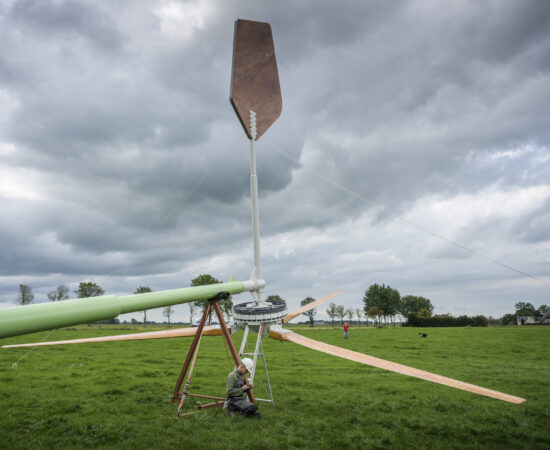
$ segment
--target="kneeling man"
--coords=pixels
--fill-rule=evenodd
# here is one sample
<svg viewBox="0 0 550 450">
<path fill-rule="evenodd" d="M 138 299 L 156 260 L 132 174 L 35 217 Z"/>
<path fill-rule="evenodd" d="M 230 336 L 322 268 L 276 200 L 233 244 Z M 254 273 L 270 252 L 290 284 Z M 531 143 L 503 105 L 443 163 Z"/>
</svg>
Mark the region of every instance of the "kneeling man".
<svg viewBox="0 0 550 450">
<path fill-rule="evenodd" d="M 253 361 L 249 358 L 244 358 L 237 368 L 228 375 L 226 387 L 228 413 L 235 412 L 248 416 L 253 416 L 260 417 L 257 405 L 249 401 L 246 395 L 247 391 L 251 390 L 253 386 L 249 384 L 245 383 L 244 375 L 251 371 L 253 367 Z"/>
</svg>

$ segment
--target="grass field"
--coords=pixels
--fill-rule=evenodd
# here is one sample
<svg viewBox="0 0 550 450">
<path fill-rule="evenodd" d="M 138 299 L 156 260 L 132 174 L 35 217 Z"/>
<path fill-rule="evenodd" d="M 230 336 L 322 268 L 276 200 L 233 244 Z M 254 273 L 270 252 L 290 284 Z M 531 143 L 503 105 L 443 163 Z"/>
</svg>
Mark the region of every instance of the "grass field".
<svg viewBox="0 0 550 450">
<path fill-rule="evenodd" d="M 29 353 L 29 348 L 0 350 L 0 448 L 210 448 L 530 448 L 550 449 L 550 327 L 427 328 L 428 339 L 421 339 L 416 328 L 350 329 L 350 340 L 344 341 L 340 329 L 311 329 L 294 327 L 296 331 L 311 338 L 526 398 L 527 403 L 516 405 L 365 366 L 287 343 L 266 339 L 264 344 L 276 405 L 260 404 L 261 420 L 227 416 L 223 410 L 213 408 L 185 418 L 175 418 L 175 408 L 169 398 L 190 343 L 189 339 L 170 339 L 37 348 Z M 204 337 L 192 382 L 192 392 L 223 396 L 226 376 L 230 367 L 221 337 Z M 50 334 L 49 340 L 127 333 L 143 327 L 95 326 L 59 330 Z M 2 340 L 0 344 L 43 340 L 49 332 Z M 255 382 L 257 396 L 262 397 L 264 384 L 261 378 Z M 189 400 L 184 409 L 191 411 L 197 404 Z"/>
</svg>

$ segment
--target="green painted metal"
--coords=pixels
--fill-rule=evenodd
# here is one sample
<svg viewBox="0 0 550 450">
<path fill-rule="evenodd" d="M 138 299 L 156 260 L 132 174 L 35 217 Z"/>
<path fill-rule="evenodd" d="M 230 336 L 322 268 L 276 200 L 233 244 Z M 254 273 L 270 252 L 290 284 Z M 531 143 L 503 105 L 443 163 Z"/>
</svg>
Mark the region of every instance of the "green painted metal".
<svg viewBox="0 0 550 450">
<path fill-rule="evenodd" d="M 109 295 L 70 300 L 13 307 L 0 310 L 0 339 L 29 333 L 102 320 L 109 320 L 122 314 L 212 298 L 221 291 L 226 291 L 233 295 L 243 292 L 245 288 L 242 282 L 236 281 L 228 281 L 230 282 L 193 287 L 139 294 L 120 296 Z"/>
</svg>

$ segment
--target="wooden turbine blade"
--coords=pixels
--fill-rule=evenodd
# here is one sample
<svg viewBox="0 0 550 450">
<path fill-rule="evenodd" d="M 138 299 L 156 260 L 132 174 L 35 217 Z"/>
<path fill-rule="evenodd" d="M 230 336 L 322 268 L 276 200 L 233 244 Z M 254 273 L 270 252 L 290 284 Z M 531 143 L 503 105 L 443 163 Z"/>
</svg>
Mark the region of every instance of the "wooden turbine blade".
<svg viewBox="0 0 550 450">
<path fill-rule="evenodd" d="M 9 345 L 2 346 L 2 348 L 32 347 L 39 346 L 91 343 L 104 342 L 137 340 L 156 339 L 180 337 L 190 337 L 196 334 L 197 328 L 180 328 L 178 329 L 140 333 L 109 336 L 90 338 L 44 342 Z M 216 336 L 223 334 L 220 328 L 213 328 L 207 325 L 203 330 L 203 335 Z"/>
<path fill-rule="evenodd" d="M 283 323 L 287 323 L 303 313 L 312 309 L 326 302 L 342 292 L 342 290 L 337 290 L 331 294 L 301 307 L 291 312 L 283 319 Z"/>
<path fill-rule="evenodd" d="M 346 349 L 328 344 L 308 338 L 293 332 L 278 332 L 271 330 L 269 336 L 279 340 L 293 342 L 308 348 L 371 366 L 410 376 L 455 388 L 486 396 L 505 401 L 518 404 L 526 401 L 525 399 L 475 385 L 414 368 Z"/>
</svg>

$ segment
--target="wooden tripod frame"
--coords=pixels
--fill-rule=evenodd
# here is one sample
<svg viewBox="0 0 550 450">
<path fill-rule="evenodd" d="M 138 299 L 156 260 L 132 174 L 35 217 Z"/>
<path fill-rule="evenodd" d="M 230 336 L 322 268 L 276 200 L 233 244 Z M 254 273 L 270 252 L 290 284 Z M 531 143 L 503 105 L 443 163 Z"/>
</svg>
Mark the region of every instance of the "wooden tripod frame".
<svg viewBox="0 0 550 450">
<path fill-rule="evenodd" d="M 203 331 L 208 315 L 213 307 L 219 321 L 223 337 L 226 341 L 236 366 L 238 367 L 241 363 L 238 353 L 232 340 L 230 331 L 225 321 L 221 310 L 218 301 L 228 297 L 230 293 L 224 292 L 220 292 L 214 297 L 209 299 L 196 332 L 175 386 L 171 400 L 172 404 L 179 400 L 177 415 L 182 416 L 194 413 L 180 414 L 183 403 L 187 397 L 193 397 L 213 399 L 215 402 L 208 404 L 199 406 L 199 409 L 221 406 L 225 403 L 226 398 L 194 394 L 189 394 L 190 382 L 202 336 Z M 247 390 L 248 399 L 252 402 L 256 402 L 251 390 Z M 180 391 L 184 379 L 187 373 L 188 375 L 184 389 Z M 245 376 L 245 383 L 249 383 L 248 382 Z"/>
</svg>

